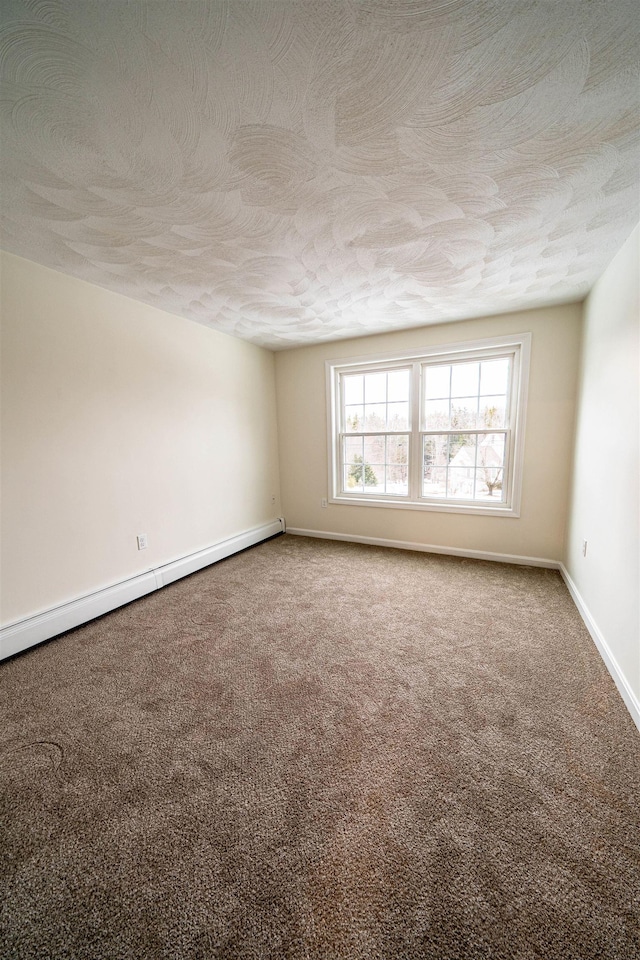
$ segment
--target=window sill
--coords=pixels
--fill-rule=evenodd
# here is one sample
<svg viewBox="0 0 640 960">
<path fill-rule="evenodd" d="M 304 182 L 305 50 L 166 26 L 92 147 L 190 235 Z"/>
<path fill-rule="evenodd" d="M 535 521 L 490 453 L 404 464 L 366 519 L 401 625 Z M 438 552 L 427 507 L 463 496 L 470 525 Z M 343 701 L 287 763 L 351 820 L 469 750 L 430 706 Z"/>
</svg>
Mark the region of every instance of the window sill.
<svg viewBox="0 0 640 960">
<path fill-rule="evenodd" d="M 353 495 L 337 495 L 329 498 L 329 504 L 360 506 L 448 513 L 452 513 L 509 518 L 518 518 L 521 514 L 514 506 L 504 503 L 495 506 L 475 503 L 447 502 L 434 502 L 403 500 L 377 497 L 361 497 Z"/>
</svg>

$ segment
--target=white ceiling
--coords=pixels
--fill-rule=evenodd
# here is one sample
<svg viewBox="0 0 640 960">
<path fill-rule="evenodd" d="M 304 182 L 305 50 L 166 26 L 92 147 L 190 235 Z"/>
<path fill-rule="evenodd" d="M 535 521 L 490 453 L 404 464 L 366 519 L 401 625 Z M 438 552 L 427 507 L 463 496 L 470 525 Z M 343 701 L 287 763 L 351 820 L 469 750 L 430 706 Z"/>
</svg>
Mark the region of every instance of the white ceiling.
<svg viewBox="0 0 640 960">
<path fill-rule="evenodd" d="M 3 246 L 14 253 L 259 344 L 277 348 L 582 299 L 638 220 L 640 135 L 638 118 L 640 21 L 636 0 L 277 0 L 216 2 L 113 0 L 4 0 L 2 10 Z"/>
</svg>

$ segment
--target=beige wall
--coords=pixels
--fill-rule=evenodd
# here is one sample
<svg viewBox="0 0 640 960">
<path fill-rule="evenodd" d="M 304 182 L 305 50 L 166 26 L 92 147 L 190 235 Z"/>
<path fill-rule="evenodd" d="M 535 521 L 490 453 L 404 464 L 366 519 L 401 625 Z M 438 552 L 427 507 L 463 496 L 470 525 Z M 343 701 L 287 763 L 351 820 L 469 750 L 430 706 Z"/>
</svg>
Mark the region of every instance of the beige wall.
<svg viewBox="0 0 640 960">
<path fill-rule="evenodd" d="M 579 371 L 582 307 L 574 304 L 291 350 L 277 355 L 8 254 L 2 254 L 2 572 L 2 623 L 7 624 L 176 559 L 284 514 L 288 527 L 551 560 L 563 560 L 583 601 L 635 696 L 640 697 L 639 417 L 638 230 L 595 286 L 585 305 L 585 340 Z M 521 518 L 515 519 L 340 505 L 319 506 L 327 493 L 325 360 L 418 348 L 520 332 L 533 333 Z M 573 482 L 570 477 L 576 394 L 579 398 Z M 150 548 L 138 552 L 135 535 L 146 532 Z M 278 473 L 278 428 L 282 486 L 281 506 Z M 588 539 L 587 558 L 581 553 L 582 539 Z"/>
<path fill-rule="evenodd" d="M 283 507 L 288 527 L 405 541 L 457 549 L 484 551 L 558 561 L 562 560 L 568 498 L 581 322 L 581 305 L 575 304 L 343 341 L 277 353 L 276 372 Z M 321 508 L 321 498 L 328 496 L 327 425 L 324 360 L 376 354 L 523 332 L 532 332 L 531 369 L 525 443 L 525 461 L 521 518 L 504 518 L 334 504 Z"/>
<path fill-rule="evenodd" d="M 609 648 L 635 697 L 640 699 L 640 468 L 639 446 L 640 436 L 639 244 L 640 232 L 638 228 L 594 287 L 586 302 L 584 318 L 584 342 L 579 393 L 575 461 L 565 565 L 588 611 Z M 582 539 L 588 540 L 587 557 L 582 556 Z"/>
<path fill-rule="evenodd" d="M 16 257 L 2 255 L 2 619 L 5 624 L 127 578 L 280 516 L 273 353 Z M 136 534 L 147 533 L 149 549 L 137 551 Z"/>
</svg>

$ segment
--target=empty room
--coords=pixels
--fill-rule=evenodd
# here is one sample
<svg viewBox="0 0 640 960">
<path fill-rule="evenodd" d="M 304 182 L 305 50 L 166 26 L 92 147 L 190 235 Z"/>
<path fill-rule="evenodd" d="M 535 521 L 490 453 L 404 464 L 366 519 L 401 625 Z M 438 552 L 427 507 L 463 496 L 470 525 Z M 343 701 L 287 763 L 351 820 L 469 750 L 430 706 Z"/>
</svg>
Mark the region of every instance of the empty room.
<svg viewBox="0 0 640 960">
<path fill-rule="evenodd" d="M 636 960 L 640 955 L 640 15 L 633 0 L 5 0 L 0 11 L 1 175 L 0 957 L 5 960 Z"/>
</svg>

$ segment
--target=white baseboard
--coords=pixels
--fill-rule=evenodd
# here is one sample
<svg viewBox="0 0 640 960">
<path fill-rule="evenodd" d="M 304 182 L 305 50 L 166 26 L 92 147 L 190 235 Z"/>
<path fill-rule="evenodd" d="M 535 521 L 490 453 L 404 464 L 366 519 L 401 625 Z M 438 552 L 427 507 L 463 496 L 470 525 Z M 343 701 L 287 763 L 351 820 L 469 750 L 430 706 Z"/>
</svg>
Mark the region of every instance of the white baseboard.
<svg viewBox="0 0 640 960">
<path fill-rule="evenodd" d="M 0 660 L 20 652 L 34 645 L 80 625 L 205 567 L 284 531 L 284 519 L 278 519 L 217 543 L 205 549 L 170 562 L 136 576 L 78 598 L 4 627 L 0 631 Z"/>
<path fill-rule="evenodd" d="M 559 569 L 574 602 L 628 710 L 636 726 L 640 731 L 640 702 L 631 688 L 614 655 L 586 605 L 564 564 L 560 564 Z"/>
<path fill-rule="evenodd" d="M 421 543 L 331 532 L 288 527 L 286 532 L 293 535 L 358 543 L 415 551 L 456 556 L 466 558 L 555 569 L 560 569 L 560 562 L 549 559 L 458 548 L 446 547 Z"/>
<path fill-rule="evenodd" d="M 445 547 L 420 543 L 296 528 L 286 528 L 283 517 L 255 528 L 204 549 L 105 588 L 21 620 L 0 629 L 0 661 L 91 620 L 235 553 L 285 531 L 293 535 L 335 540 L 491 561 L 559 569 L 575 604 L 636 725 L 640 731 L 640 703 L 563 563 L 548 559 Z"/>
</svg>

